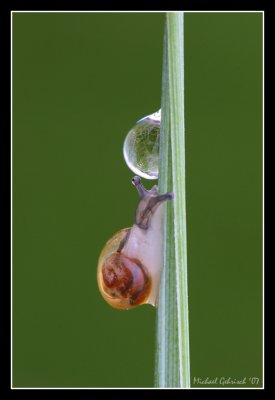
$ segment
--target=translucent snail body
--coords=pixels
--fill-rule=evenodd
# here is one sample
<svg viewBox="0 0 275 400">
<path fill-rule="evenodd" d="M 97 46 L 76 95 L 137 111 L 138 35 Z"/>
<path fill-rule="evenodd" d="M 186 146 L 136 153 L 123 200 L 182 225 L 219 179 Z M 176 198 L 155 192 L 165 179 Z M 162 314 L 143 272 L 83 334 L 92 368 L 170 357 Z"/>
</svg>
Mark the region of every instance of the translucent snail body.
<svg viewBox="0 0 275 400">
<path fill-rule="evenodd" d="M 165 201 L 172 199 L 173 193 L 159 194 L 157 186 L 155 186 L 149 191 L 144 188 L 140 181 L 140 177 L 135 176 L 132 181 L 139 193 L 140 197 L 135 216 L 135 222 L 133 226 L 119 231 L 107 242 L 99 257 L 97 276 L 99 289 L 103 297 L 112 307 L 120 309 L 129 309 L 142 304 L 146 304 L 157 305 L 159 288 L 162 268 L 162 226 Z"/>
</svg>

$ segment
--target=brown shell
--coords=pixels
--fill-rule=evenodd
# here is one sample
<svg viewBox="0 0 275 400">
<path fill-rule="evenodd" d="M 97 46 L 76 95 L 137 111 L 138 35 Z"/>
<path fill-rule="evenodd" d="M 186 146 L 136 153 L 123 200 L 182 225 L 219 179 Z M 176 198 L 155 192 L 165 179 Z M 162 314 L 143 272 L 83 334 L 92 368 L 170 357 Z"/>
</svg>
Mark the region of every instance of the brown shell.
<svg viewBox="0 0 275 400">
<path fill-rule="evenodd" d="M 119 243 L 124 239 L 127 234 L 129 229 L 124 229 L 113 236 L 113 238 L 106 244 L 105 253 L 101 254 L 98 269 L 98 282 L 100 291 L 105 300 L 114 308 L 123 309 L 128 309 L 139 305 L 145 303 L 150 294 L 151 288 L 151 280 L 145 268 L 138 259 L 130 258 L 124 255 L 123 252 L 118 251 L 114 251 L 114 247 L 119 248 Z"/>
</svg>

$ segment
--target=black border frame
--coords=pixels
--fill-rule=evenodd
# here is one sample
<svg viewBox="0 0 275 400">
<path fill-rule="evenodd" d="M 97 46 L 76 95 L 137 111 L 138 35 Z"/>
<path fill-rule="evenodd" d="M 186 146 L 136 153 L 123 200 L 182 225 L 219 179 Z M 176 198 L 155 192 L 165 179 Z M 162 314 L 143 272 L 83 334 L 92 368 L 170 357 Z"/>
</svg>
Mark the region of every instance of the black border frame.
<svg viewBox="0 0 275 400">
<path fill-rule="evenodd" d="M 133 11 L 176 11 L 180 10 L 193 11 L 264 11 L 264 83 L 265 105 L 264 110 L 265 132 L 274 133 L 267 126 L 269 121 L 267 117 L 271 104 L 266 101 L 271 92 L 272 78 L 275 69 L 272 60 L 272 53 L 271 46 L 274 41 L 271 34 L 271 29 L 274 23 L 272 8 L 272 2 L 251 0 L 225 1 L 217 3 L 206 0 L 199 0 L 176 2 L 150 4 L 142 0 L 135 5 L 131 4 L 132 10 L 122 5 L 114 7 L 114 2 L 90 2 L 83 0 L 76 1 L 48 0 L 34 4 L 29 1 L 10 1 L 2 0 L 0 17 L 1 41 L 1 65 L 2 69 L 1 78 L 2 82 L 1 89 L 1 113 L 0 122 L 2 126 L 0 130 L 0 147 L 1 177 L 2 189 L 1 194 L 2 216 L 0 225 L 2 230 L 0 255 L 2 259 L 0 271 L 0 280 L 1 284 L 0 299 L 2 321 L 1 332 L 3 338 L 1 342 L 1 361 L 2 367 L 0 392 L 3 399 L 25 396 L 32 398 L 64 397 L 68 399 L 89 399 L 94 396 L 107 395 L 111 391 L 115 391 L 120 396 L 140 397 L 146 390 L 149 394 L 151 389 L 29 389 L 11 389 L 10 384 L 11 380 L 10 373 L 10 347 L 11 343 L 10 320 L 11 311 L 10 306 L 10 290 L 11 280 L 10 271 L 11 261 L 10 254 L 11 244 L 10 240 L 11 236 L 11 171 L 10 167 L 11 163 L 10 155 L 11 149 L 11 90 L 10 86 L 11 70 L 10 60 L 11 56 L 11 11 L 122 11 L 126 10 Z M 185 398 L 206 396 L 228 398 L 241 394 L 251 399 L 257 396 L 270 396 L 272 378 L 268 369 L 267 353 L 265 351 L 264 380 L 264 389 L 232 389 L 226 390 L 222 388 L 212 389 L 194 388 L 190 390 L 186 389 L 179 395 Z M 265 133 L 264 137 L 265 173 L 264 181 L 265 195 L 265 210 L 267 201 L 266 189 L 267 185 L 266 174 L 271 158 L 267 153 L 272 151 L 271 145 L 267 146 L 269 136 Z M 268 285 L 271 285 L 270 273 L 265 262 L 265 280 L 264 284 L 265 290 L 265 318 L 270 308 L 270 304 L 267 300 Z M 265 343 L 264 350 L 268 347 L 268 354 L 271 341 L 266 339 L 269 333 L 265 319 Z M 181 389 L 165 389 L 164 393 L 178 396 Z M 264 257 L 266 261 L 267 242 L 265 237 L 264 248 Z"/>
</svg>

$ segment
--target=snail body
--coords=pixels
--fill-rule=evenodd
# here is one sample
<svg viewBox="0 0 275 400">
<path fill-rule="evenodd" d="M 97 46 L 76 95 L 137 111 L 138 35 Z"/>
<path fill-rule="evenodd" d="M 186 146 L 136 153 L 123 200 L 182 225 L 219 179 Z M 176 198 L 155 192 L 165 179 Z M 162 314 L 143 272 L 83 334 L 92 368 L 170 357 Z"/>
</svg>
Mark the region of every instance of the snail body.
<svg viewBox="0 0 275 400">
<path fill-rule="evenodd" d="M 162 269 L 162 226 L 165 201 L 172 199 L 173 193 L 159 194 L 157 186 L 148 191 L 142 185 L 139 177 L 134 177 L 132 181 L 139 193 L 140 197 L 136 211 L 134 225 L 130 228 L 123 229 L 114 234 L 111 239 L 107 242 L 99 257 L 97 275 L 99 289 L 103 297 L 112 307 L 120 309 L 129 309 L 142 304 L 146 304 L 157 305 L 159 288 Z"/>
</svg>

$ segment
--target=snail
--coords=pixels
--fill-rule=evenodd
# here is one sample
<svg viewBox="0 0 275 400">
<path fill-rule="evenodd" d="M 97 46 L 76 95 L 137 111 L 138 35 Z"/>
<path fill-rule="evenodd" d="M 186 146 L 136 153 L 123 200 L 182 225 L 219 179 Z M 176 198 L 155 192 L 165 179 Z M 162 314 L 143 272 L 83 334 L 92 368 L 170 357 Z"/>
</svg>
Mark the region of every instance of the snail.
<svg viewBox="0 0 275 400">
<path fill-rule="evenodd" d="M 121 229 L 113 235 L 111 239 L 107 242 L 100 255 L 98 263 L 97 276 L 99 289 L 104 299 L 114 308 L 127 310 L 142 304 L 146 304 L 157 305 L 162 267 L 162 223 L 165 201 L 173 199 L 173 193 L 160 194 L 157 186 L 153 186 L 151 190 L 146 190 L 142 184 L 139 177 L 135 176 L 131 181 L 137 189 L 140 196 L 135 215 L 135 224 L 130 228 Z"/>
</svg>

